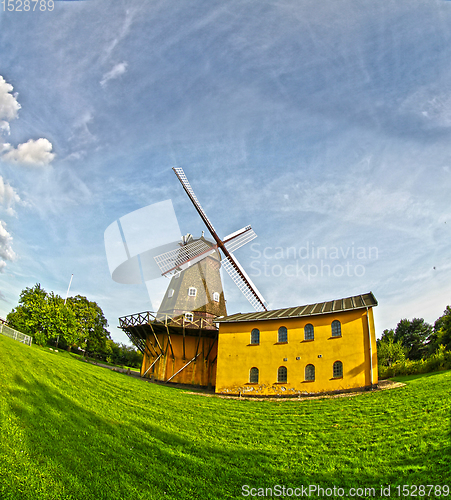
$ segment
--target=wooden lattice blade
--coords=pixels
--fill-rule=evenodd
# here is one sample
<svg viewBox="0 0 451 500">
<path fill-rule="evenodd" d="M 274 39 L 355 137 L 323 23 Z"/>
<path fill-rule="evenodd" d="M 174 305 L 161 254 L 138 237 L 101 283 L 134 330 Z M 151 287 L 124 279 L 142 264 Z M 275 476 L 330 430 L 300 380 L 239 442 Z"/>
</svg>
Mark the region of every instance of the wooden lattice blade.
<svg viewBox="0 0 451 500">
<path fill-rule="evenodd" d="M 267 311 L 266 303 L 264 299 L 249 277 L 236 259 L 232 253 L 222 259 L 222 265 L 232 279 L 256 311 Z"/>
</svg>

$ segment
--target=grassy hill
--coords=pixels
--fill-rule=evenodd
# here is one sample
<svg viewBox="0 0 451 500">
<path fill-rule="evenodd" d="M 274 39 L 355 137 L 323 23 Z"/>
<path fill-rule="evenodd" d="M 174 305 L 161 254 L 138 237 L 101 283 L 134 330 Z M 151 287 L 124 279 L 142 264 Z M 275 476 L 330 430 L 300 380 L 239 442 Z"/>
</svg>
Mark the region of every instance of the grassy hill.
<svg viewBox="0 0 451 500">
<path fill-rule="evenodd" d="M 282 485 L 292 488 L 313 485 L 344 487 L 375 487 L 379 493 L 381 485 L 450 484 L 450 457 L 451 371 L 404 378 L 407 387 L 343 398 L 301 401 L 243 401 L 201 396 L 165 386 L 157 385 L 82 362 L 65 352 L 56 353 L 35 346 L 29 347 L 0 335 L 0 499 L 203 499 L 242 498 L 242 486 L 267 487 Z"/>
</svg>

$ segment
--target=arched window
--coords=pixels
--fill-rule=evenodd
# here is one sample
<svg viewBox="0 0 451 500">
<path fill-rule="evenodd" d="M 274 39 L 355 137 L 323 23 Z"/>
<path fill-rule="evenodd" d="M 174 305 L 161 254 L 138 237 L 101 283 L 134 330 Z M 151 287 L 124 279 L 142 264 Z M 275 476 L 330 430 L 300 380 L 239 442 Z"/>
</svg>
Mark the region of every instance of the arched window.
<svg viewBox="0 0 451 500">
<path fill-rule="evenodd" d="M 174 291 L 173 289 L 169 289 L 168 292 L 168 298 L 170 298 L 174 295 Z"/>
<path fill-rule="evenodd" d="M 332 337 L 340 337 L 341 335 L 341 325 L 340 321 L 336 320 L 335 319 L 332 323 L 331 327 L 332 329 Z"/>
<path fill-rule="evenodd" d="M 308 381 L 314 381 L 315 379 L 315 366 L 311 364 L 308 364 L 305 368 L 305 380 Z"/>
<path fill-rule="evenodd" d="M 314 340 L 314 328 L 312 324 L 306 324 L 304 328 L 304 339 L 307 340 Z"/>
<path fill-rule="evenodd" d="M 281 326 L 278 330 L 278 342 L 288 342 L 288 338 L 287 329 L 285 326 Z"/>
<path fill-rule="evenodd" d="M 188 292 L 188 296 L 195 297 L 197 293 L 197 289 L 194 287 L 189 287 Z"/>
<path fill-rule="evenodd" d="M 220 301 L 220 296 L 218 292 L 214 292 L 213 295 L 213 301 L 218 302 Z"/>
<path fill-rule="evenodd" d="M 192 322 L 194 318 L 194 317 L 193 313 L 188 312 L 186 313 L 185 314 L 185 318 L 187 321 L 191 321 Z"/>
<path fill-rule="evenodd" d="M 343 377 L 343 365 L 341 361 L 335 361 L 333 365 L 333 378 L 338 378 Z"/>
<path fill-rule="evenodd" d="M 258 383 L 259 381 L 259 372 L 258 368 L 254 367 L 250 370 L 249 382 L 252 383 Z"/>
<path fill-rule="evenodd" d="M 260 333 L 258 329 L 253 329 L 251 332 L 251 344 L 259 344 L 260 342 Z"/>
<path fill-rule="evenodd" d="M 278 380 L 276 380 L 280 383 L 286 383 L 287 381 L 287 368 L 284 366 L 282 366 L 278 368 Z"/>
</svg>

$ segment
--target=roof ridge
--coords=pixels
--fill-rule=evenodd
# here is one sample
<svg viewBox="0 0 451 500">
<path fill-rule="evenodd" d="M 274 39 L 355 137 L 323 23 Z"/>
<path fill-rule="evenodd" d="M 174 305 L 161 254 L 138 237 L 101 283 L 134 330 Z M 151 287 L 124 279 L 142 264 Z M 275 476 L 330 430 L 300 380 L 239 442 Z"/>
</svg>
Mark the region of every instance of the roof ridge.
<svg viewBox="0 0 451 500">
<path fill-rule="evenodd" d="M 286 308 L 282 308 L 260 312 L 248 313 L 236 313 L 216 320 L 217 323 L 240 321 L 266 320 L 279 319 L 285 319 L 335 313 L 377 306 L 379 304 L 371 291 L 366 293 L 351 296 L 339 299 L 331 300 Z M 332 303 L 331 310 L 324 311 L 326 304 Z M 318 308 L 319 312 L 310 312 L 305 314 L 305 310 L 313 311 Z M 346 307 L 345 301 L 350 302 L 351 307 Z M 360 298 L 362 305 L 358 305 L 357 298 Z M 297 308 L 300 312 L 297 314 L 292 314 Z"/>
</svg>

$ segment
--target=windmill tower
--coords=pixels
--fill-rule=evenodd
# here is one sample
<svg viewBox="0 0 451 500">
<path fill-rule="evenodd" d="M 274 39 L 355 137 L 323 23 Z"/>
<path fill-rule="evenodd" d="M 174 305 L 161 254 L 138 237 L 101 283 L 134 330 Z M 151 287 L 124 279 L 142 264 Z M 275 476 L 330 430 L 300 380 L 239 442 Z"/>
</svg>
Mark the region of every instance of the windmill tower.
<svg viewBox="0 0 451 500">
<path fill-rule="evenodd" d="M 213 319 L 227 314 L 220 273 L 221 257 L 217 250 L 186 269 L 173 274 L 164 297 L 158 310 L 157 317 L 169 314 L 175 317 L 182 315 L 188 320 L 192 321 L 197 318 Z M 186 243 L 195 242 L 191 234 L 184 236 Z M 200 240 L 204 243 L 213 247 L 213 243 L 208 241 L 202 234 Z"/>
<path fill-rule="evenodd" d="M 226 309 L 219 269 L 223 267 L 257 312 L 267 310 L 265 301 L 234 255 L 236 250 L 254 239 L 256 235 L 251 226 L 247 226 L 221 239 L 202 208 L 182 169 L 174 168 L 173 170 L 211 235 L 213 241 L 208 240 L 203 236 L 195 240 L 190 234 L 183 237 L 179 247 L 153 257 L 163 276 L 172 277 L 157 314 L 148 312 L 119 318 L 120 326 L 133 342 L 144 354 L 141 375 L 154 378 L 161 381 L 200 385 L 214 385 L 216 376 L 217 341 L 218 336 L 215 318 L 226 315 Z"/>
</svg>

